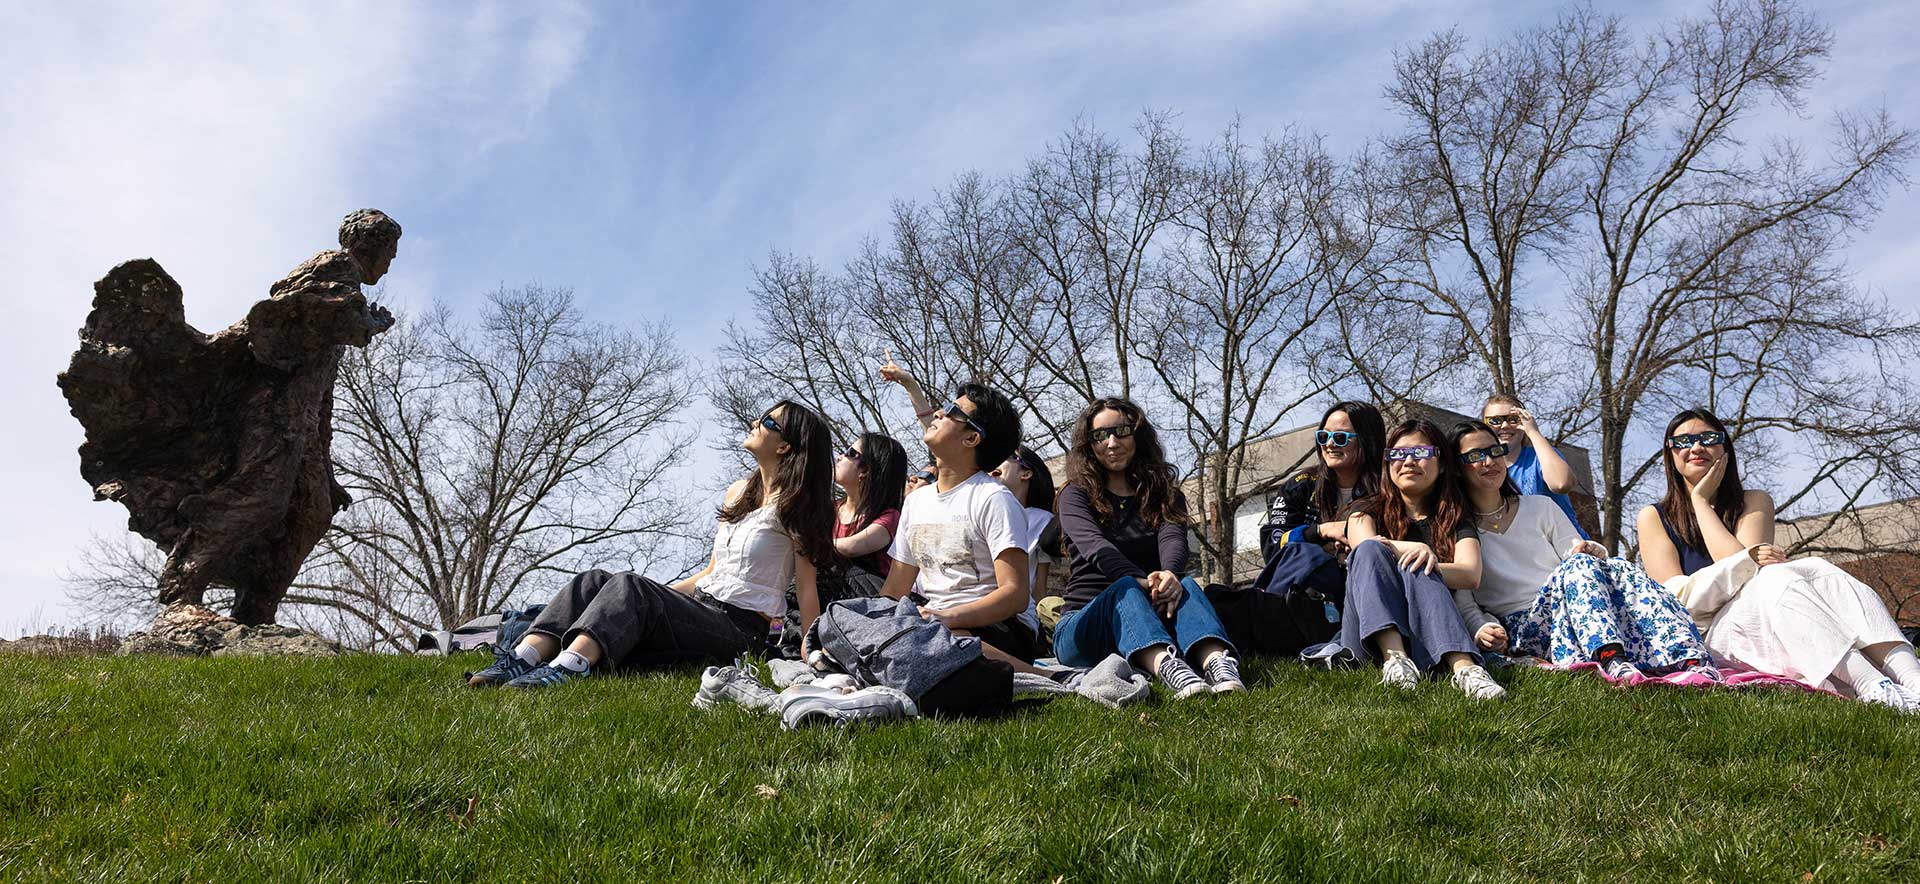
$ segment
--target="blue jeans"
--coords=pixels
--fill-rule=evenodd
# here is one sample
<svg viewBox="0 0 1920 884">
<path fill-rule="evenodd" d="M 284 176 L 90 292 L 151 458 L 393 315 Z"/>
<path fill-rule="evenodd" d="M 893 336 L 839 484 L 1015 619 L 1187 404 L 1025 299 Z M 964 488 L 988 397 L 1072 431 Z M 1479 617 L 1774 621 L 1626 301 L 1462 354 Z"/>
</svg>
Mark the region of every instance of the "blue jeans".
<svg viewBox="0 0 1920 884">
<path fill-rule="evenodd" d="M 1065 665 L 1084 668 L 1092 666 L 1115 652 L 1130 660 L 1137 651 L 1159 645 L 1172 645 L 1183 657 L 1198 643 L 1211 637 L 1230 647 L 1224 627 L 1200 586 L 1190 578 L 1182 578 L 1184 593 L 1170 623 L 1163 621 L 1152 605 L 1148 592 L 1136 578 L 1123 576 L 1086 605 L 1066 615 L 1055 627 L 1054 646 L 1057 659 Z"/>
</svg>

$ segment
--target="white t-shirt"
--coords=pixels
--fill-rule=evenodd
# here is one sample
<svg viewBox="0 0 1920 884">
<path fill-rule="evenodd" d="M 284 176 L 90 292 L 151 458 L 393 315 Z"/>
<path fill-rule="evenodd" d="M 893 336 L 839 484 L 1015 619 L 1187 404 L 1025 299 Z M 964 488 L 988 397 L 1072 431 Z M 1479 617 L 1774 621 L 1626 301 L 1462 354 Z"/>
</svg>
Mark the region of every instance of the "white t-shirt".
<svg viewBox="0 0 1920 884">
<path fill-rule="evenodd" d="M 994 558 L 1007 549 L 1025 550 L 1029 539 L 1026 513 L 1012 493 L 986 472 L 977 472 L 944 494 L 934 485 L 926 486 L 908 496 L 902 506 L 899 525 L 888 552 L 892 559 L 919 568 L 916 590 L 928 600 L 927 608 L 939 610 L 982 599 L 998 587 L 994 569 Z"/>
<path fill-rule="evenodd" d="M 1053 519 L 1053 513 L 1043 509 L 1028 507 L 1024 509 L 1027 519 L 1028 537 L 1025 545 L 1029 558 L 1028 609 L 1017 617 L 1036 633 L 1039 629 L 1035 592 L 1039 565 L 1053 562 L 1051 557 L 1040 548 L 1041 537 Z"/>
<path fill-rule="evenodd" d="M 1502 534 L 1480 529 L 1479 540 L 1482 562 L 1482 576 L 1477 590 L 1454 590 L 1456 604 L 1470 633 L 1499 618 L 1531 607 L 1548 578 L 1570 554 L 1573 544 L 1582 539 L 1571 521 L 1551 498 L 1537 495 L 1523 495 L 1515 499 L 1517 510 L 1509 527 Z"/>
</svg>

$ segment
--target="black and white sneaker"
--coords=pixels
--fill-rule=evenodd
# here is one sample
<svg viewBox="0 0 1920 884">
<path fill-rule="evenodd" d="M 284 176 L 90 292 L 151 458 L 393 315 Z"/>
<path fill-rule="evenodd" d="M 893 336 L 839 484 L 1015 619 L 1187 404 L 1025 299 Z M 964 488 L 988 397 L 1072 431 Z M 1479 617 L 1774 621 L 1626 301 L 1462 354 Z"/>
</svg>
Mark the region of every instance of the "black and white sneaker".
<svg viewBox="0 0 1920 884">
<path fill-rule="evenodd" d="M 1168 652 L 1156 669 L 1156 675 L 1174 694 L 1175 699 L 1187 699 L 1208 692 L 1208 684 L 1191 667 L 1186 661 L 1174 654 Z"/>
<path fill-rule="evenodd" d="M 1236 659 L 1230 653 L 1217 653 L 1203 667 L 1204 677 L 1213 693 L 1218 694 L 1237 692 L 1245 692 L 1247 688 L 1239 673 Z"/>
</svg>

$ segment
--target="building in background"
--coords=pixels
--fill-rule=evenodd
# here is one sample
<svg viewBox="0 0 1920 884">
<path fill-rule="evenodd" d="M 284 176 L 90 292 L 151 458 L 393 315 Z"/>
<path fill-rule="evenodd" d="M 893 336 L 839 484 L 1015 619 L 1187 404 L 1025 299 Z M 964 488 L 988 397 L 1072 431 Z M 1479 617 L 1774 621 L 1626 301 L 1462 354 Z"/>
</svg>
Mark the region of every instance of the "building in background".
<svg viewBox="0 0 1920 884">
<path fill-rule="evenodd" d="M 1902 627 L 1912 629 L 1920 625 L 1920 496 L 1862 507 L 1850 512 L 1827 513 L 1778 522 L 1775 541 L 1792 555 L 1821 555 L 1878 591 Z"/>
</svg>

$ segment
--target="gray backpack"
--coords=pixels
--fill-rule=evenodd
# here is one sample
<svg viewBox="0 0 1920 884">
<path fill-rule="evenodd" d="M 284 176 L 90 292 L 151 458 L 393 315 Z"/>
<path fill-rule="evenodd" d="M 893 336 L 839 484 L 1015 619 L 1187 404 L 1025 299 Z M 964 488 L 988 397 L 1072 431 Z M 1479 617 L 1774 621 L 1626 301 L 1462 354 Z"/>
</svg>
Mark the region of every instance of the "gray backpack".
<svg viewBox="0 0 1920 884">
<path fill-rule="evenodd" d="M 822 650 L 863 687 L 879 685 L 900 690 L 917 701 L 930 689 L 983 655 L 979 638 L 957 636 L 941 623 L 921 618 L 918 607 L 911 599 L 857 598 L 833 602 L 826 607 L 813 625 L 808 646 Z"/>
</svg>

